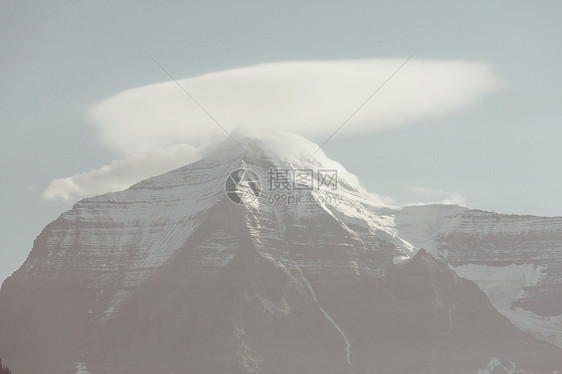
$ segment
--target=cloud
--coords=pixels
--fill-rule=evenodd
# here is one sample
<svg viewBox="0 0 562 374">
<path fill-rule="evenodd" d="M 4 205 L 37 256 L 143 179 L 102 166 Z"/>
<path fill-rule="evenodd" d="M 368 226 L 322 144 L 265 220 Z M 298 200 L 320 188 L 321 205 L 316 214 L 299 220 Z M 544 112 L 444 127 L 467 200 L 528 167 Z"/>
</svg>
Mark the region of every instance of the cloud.
<svg viewBox="0 0 562 374">
<path fill-rule="evenodd" d="M 270 131 L 288 131 L 318 140 L 331 134 L 404 60 L 398 59 L 362 59 L 333 61 L 302 61 L 271 63 L 212 73 L 179 81 L 229 132 L 239 126 Z M 499 80 L 487 64 L 476 62 L 413 59 L 346 125 L 342 133 L 370 132 L 387 127 L 404 125 L 446 115 L 470 105 L 486 94 L 499 87 Z M 194 144 L 222 131 L 172 80 L 124 91 L 93 106 L 89 114 L 103 145 L 123 156 L 169 146 L 180 142 Z"/>
<path fill-rule="evenodd" d="M 260 130 L 244 128 L 235 128 L 231 134 L 234 138 L 238 139 L 244 150 L 231 140 L 225 137 L 221 138 L 217 138 L 201 147 L 201 154 L 208 160 L 220 162 L 226 159 L 233 159 L 237 157 L 242 157 L 244 153 L 251 153 L 255 151 L 254 157 L 257 158 L 261 157 L 261 150 L 266 149 L 268 156 L 281 161 L 308 160 L 314 153 L 314 160 L 321 164 L 323 168 L 338 170 L 338 176 L 346 180 L 347 182 L 364 191 L 357 176 L 349 171 L 337 161 L 331 159 L 325 154 L 323 150 L 319 149 L 317 144 L 301 136 L 292 133 L 276 131 L 274 132 L 265 132 Z"/>
<path fill-rule="evenodd" d="M 416 202 L 410 202 L 403 204 L 406 206 L 415 205 L 438 204 L 453 205 L 468 206 L 466 199 L 461 193 L 455 192 L 449 192 L 441 190 L 422 187 L 413 187 L 412 192 L 418 197 L 424 200 Z"/>
<path fill-rule="evenodd" d="M 87 172 L 76 174 L 72 176 L 53 180 L 42 194 L 43 199 L 48 201 L 57 200 L 68 202 L 87 196 L 92 196 L 108 192 L 123 190 L 144 179 L 167 172 L 195 161 L 200 158 L 200 150 L 190 145 L 184 144 L 179 144 L 159 150 L 153 150 L 141 155 L 135 155 L 114 161 L 110 164 L 97 169 L 93 169 Z"/>
<path fill-rule="evenodd" d="M 229 132 L 238 127 L 270 133 L 280 131 L 296 133 L 311 139 L 321 140 L 331 134 L 404 60 L 400 59 L 363 59 L 330 61 L 300 61 L 269 63 L 212 73 L 179 81 L 220 123 Z M 225 134 L 173 81 L 169 81 L 126 90 L 92 106 L 88 113 L 101 144 L 120 157 L 108 165 L 69 177 L 53 180 L 43 194 L 43 199 L 69 201 L 82 197 L 123 189 L 143 179 L 168 171 L 196 160 L 201 154 L 200 146 L 212 138 Z M 339 134 L 367 133 L 390 127 L 420 122 L 432 118 L 442 117 L 471 105 L 500 86 L 500 81 L 488 65 L 478 62 L 415 59 L 410 61 L 379 93 L 360 110 Z"/>
</svg>

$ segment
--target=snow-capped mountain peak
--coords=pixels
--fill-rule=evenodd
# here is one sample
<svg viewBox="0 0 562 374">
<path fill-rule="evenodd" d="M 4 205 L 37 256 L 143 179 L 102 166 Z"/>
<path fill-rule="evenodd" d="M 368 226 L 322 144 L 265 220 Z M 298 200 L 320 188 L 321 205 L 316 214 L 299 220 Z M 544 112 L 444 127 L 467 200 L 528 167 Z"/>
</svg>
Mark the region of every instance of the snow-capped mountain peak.
<svg viewBox="0 0 562 374">
<path fill-rule="evenodd" d="M 13 369 L 32 374 L 72 373 L 79 364 L 93 374 L 117 372 L 176 373 L 230 372 L 241 373 L 297 372 L 318 373 L 360 373 L 380 364 L 379 372 L 449 373 L 452 364 L 456 373 L 474 373 L 496 357 L 504 363 L 512 359 L 538 373 L 551 373 L 559 362 L 559 348 L 536 341 L 518 329 L 496 311 L 473 282 L 462 280 L 434 256 L 469 274 L 483 274 L 469 265 L 479 261 L 518 261 L 507 255 L 506 243 L 532 243 L 534 256 L 518 256 L 525 261 L 543 261 L 524 274 L 534 274 L 519 299 L 522 307 L 531 300 L 541 300 L 542 291 L 558 293 L 560 256 L 553 250 L 559 241 L 561 220 L 536 219 L 525 231 L 525 220 L 457 207 L 432 206 L 397 209 L 361 188 L 358 178 L 327 156 L 313 143 L 293 134 L 259 135 L 236 131 L 231 138 L 206 148 L 202 160 L 138 183 L 124 191 L 83 199 L 45 228 L 37 238 L 29 256 L 20 269 L 5 281 L 0 292 L 0 353 Z M 557 303 L 542 302 L 542 309 L 556 313 Z M 521 349 L 540 353 L 531 361 Z M 495 337 L 487 340 L 481 335 L 493 330 Z M 462 305 L 462 300 L 475 300 L 474 305 Z M 430 339 L 434 347 L 426 346 L 423 339 Z M 517 351 L 505 353 L 507 345 Z M 451 354 L 432 354 L 449 350 Z"/>
</svg>

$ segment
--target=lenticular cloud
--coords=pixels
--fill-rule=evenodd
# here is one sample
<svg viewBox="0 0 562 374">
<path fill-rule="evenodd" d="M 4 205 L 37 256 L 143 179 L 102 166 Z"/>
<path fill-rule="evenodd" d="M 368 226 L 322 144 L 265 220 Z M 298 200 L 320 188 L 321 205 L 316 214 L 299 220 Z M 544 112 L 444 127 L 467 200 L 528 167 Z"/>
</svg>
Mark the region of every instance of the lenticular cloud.
<svg viewBox="0 0 562 374">
<path fill-rule="evenodd" d="M 212 73 L 196 77 L 153 84 L 127 90 L 93 105 L 88 114 L 101 144 L 119 156 L 112 164 L 64 178 L 54 179 L 43 194 L 44 199 L 70 201 L 77 198 L 123 189 L 141 180 L 192 162 L 200 156 L 201 144 L 209 144 L 210 139 L 224 136 L 223 130 L 179 87 L 178 83 L 229 132 L 239 127 L 264 133 L 291 132 L 320 142 L 335 131 L 371 95 L 405 62 L 405 58 L 325 61 L 294 61 L 263 64 Z M 428 119 L 445 116 L 471 105 L 500 86 L 501 82 L 488 65 L 478 62 L 415 59 L 410 61 L 350 119 L 338 136 L 373 132 L 384 128 L 416 124 Z"/>
<path fill-rule="evenodd" d="M 179 80 L 180 84 L 229 131 L 237 127 L 254 129 L 292 132 L 313 139 L 319 139 L 330 134 L 403 63 L 405 59 L 364 59 L 332 61 L 297 61 L 264 64 L 212 73 L 192 78 Z M 371 132 L 382 128 L 418 122 L 431 118 L 443 116 L 467 106 L 499 86 L 499 80 L 488 65 L 477 62 L 430 60 L 410 60 L 354 117 L 346 126 L 344 133 Z M 165 147 L 181 142 L 195 144 L 222 131 L 173 80 L 127 90 L 94 105 L 90 112 L 91 119 L 98 131 L 101 142 L 112 150 L 124 155 Z"/>
</svg>

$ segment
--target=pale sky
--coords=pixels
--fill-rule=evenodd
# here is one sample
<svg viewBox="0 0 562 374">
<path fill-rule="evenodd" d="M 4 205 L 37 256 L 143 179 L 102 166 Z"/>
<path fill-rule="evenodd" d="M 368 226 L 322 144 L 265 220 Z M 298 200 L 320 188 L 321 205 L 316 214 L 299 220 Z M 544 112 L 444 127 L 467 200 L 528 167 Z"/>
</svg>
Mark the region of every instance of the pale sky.
<svg viewBox="0 0 562 374">
<path fill-rule="evenodd" d="M 470 207 L 512 214 L 562 215 L 562 201 L 557 194 L 562 182 L 560 170 L 562 131 L 562 23 L 562 3 L 553 1 L 398 2 L 394 1 L 225 2 L 90 2 L 82 1 L 48 2 L 4 1 L 0 3 L 0 144 L 2 177 L 0 220 L 0 281 L 20 267 L 41 229 L 80 198 L 180 165 L 177 160 L 195 157 L 198 145 L 217 130 L 211 122 L 198 127 L 202 114 L 181 105 L 181 92 L 145 52 L 155 56 L 172 75 L 194 90 L 228 129 L 241 125 L 272 130 L 295 131 L 319 143 L 398 65 L 414 52 L 414 57 L 365 108 L 324 147 L 326 153 L 359 177 L 365 189 L 393 198 L 396 204 L 439 201 L 461 201 Z M 62 179 L 84 185 L 74 190 L 53 182 Z M 153 160 L 141 173 L 135 170 L 146 160 Z M 114 174 L 98 172 L 107 165 Z M 260 119 L 268 116 L 277 119 L 262 123 Z M 129 179 L 114 180 L 116 173 Z M 164 113 L 175 113 L 160 120 Z M 135 138 L 122 136 L 134 132 Z"/>
</svg>

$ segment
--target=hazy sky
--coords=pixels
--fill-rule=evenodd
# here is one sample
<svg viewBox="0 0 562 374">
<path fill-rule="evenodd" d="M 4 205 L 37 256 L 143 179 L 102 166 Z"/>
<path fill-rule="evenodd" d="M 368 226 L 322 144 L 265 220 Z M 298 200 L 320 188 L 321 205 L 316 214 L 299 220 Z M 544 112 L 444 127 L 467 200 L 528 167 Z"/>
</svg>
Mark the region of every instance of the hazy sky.
<svg viewBox="0 0 562 374">
<path fill-rule="evenodd" d="M 116 120 L 133 115 L 118 98 L 131 99 L 132 107 L 147 108 L 147 103 L 165 104 L 175 88 L 165 83 L 155 91 L 153 84 L 170 80 L 145 52 L 152 54 L 177 78 L 191 84 L 210 103 L 229 127 L 245 121 L 246 107 L 238 105 L 229 122 L 228 94 L 215 103 L 209 92 L 221 92 L 222 83 L 228 81 L 243 87 L 245 101 L 262 109 L 247 121 L 256 127 L 256 119 L 280 108 L 275 104 L 294 101 L 298 84 L 313 82 L 298 78 L 312 65 L 317 97 L 315 110 L 307 137 L 319 143 L 343 121 L 347 108 L 360 104 L 362 94 L 375 89 L 382 77 L 414 52 L 415 56 L 366 109 L 363 117 L 349 123 L 325 148 L 326 153 L 357 175 L 368 190 L 392 197 L 398 203 L 452 199 L 465 202 L 470 207 L 515 214 L 562 215 L 562 199 L 557 195 L 561 185 L 562 97 L 562 2 L 505 1 L 441 2 L 354 1 L 266 2 L 249 1 L 199 2 L 30 2 L 0 1 L 0 154 L 2 178 L 1 191 L 0 280 L 22 264 L 40 230 L 75 202 L 77 194 L 62 202 L 60 193 L 47 202 L 44 192 L 55 179 L 69 177 L 116 162 L 129 162 L 132 157 L 170 160 L 169 153 L 189 155 L 198 139 L 190 130 L 179 146 L 160 138 L 157 144 L 142 142 L 159 134 L 147 119 L 139 132 L 135 124 Z M 145 134 L 133 142 L 117 144 L 110 139 L 121 139 L 115 129 Z M 255 101 L 270 95 L 259 75 L 277 79 L 266 86 L 279 88 L 276 101 Z M 290 115 L 283 119 L 294 124 L 268 123 L 271 128 L 298 130 Z M 236 69 L 244 67 L 254 81 L 250 90 Z M 414 105 L 416 96 L 437 108 L 427 112 Z M 159 125 L 175 138 L 177 125 L 173 120 Z M 360 71 L 364 79 L 345 79 L 347 71 Z M 340 93 L 342 107 L 328 101 Z M 223 70 L 204 78 L 186 79 Z M 328 87 L 337 87 L 330 96 L 325 94 Z M 368 67 L 358 67 L 361 61 L 370 61 Z M 157 117 L 161 108 L 149 113 Z M 339 66 L 328 63 L 340 59 Z"/>
</svg>

